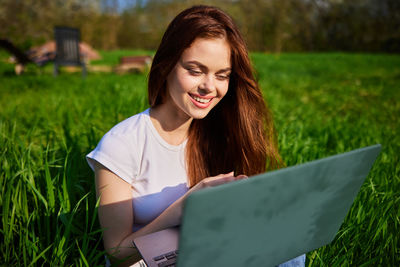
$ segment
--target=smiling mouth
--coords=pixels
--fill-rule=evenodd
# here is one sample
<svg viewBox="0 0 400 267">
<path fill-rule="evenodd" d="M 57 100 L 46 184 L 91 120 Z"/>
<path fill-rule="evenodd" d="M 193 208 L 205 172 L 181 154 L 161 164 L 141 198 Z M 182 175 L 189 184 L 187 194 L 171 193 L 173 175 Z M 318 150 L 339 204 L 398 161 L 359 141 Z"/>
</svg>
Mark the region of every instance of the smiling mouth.
<svg viewBox="0 0 400 267">
<path fill-rule="evenodd" d="M 212 99 L 213 98 L 203 98 L 190 94 L 189 94 L 191 98 L 192 98 L 198 102 L 201 103 L 205 104 L 210 102 Z"/>
</svg>

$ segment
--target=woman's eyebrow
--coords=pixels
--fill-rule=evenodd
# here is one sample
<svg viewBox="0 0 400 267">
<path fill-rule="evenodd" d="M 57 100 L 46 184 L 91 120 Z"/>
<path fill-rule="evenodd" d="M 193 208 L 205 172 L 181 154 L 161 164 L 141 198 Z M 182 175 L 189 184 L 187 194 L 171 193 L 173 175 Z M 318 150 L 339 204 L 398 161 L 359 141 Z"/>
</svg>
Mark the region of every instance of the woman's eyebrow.
<svg viewBox="0 0 400 267">
<path fill-rule="evenodd" d="M 207 66 L 206 66 L 199 62 L 195 60 L 190 61 L 182 62 L 182 63 L 186 65 L 187 64 L 192 64 L 196 65 L 202 69 L 208 69 Z M 217 71 L 217 73 L 227 72 L 231 71 L 231 67 L 228 67 Z"/>
<path fill-rule="evenodd" d="M 231 70 L 231 69 L 229 66 L 228 68 L 222 69 L 217 72 L 218 73 L 230 72 Z"/>
<path fill-rule="evenodd" d="M 183 61 L 182 63 L 185 65 L 195 65 L 201 68 L 207 68 L 206 66 L 195 60 L 190 60 L 192 61 Z"/>
</svg>

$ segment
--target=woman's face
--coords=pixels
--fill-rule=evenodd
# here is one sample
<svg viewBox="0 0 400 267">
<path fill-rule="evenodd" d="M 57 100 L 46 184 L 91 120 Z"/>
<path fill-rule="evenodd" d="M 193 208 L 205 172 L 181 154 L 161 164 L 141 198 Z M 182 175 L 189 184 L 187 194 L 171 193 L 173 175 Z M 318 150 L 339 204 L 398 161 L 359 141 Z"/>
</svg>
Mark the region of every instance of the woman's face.
<svg viewBox="0 0 400 267">
<path fill-rule="evenodd" d="M 230 47 L 227 41 L 223 38 L 208 39 L 204 38 L 198 38 L 182 53 L 181 57 L 167 78 L 167 87 L 170 97 L 167 101 L 172 101 L 167 104 L 174 104 L 177 110 L 184 113 L 191 118 L 198 119 L 204 118 L 209 112 L 224 97 L 228 90 L 230 73 L 231 72 Z"/>
</svg>

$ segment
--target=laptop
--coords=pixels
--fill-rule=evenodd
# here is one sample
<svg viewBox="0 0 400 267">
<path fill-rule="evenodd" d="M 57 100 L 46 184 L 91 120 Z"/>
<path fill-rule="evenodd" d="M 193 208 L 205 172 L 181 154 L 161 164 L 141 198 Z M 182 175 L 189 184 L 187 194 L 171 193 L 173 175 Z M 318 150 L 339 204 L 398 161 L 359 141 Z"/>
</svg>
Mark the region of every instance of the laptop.
<svg viewBox="0 0 400 267">
<path fill-rule="evenodd" d="M 215 266 L 275 266 L 329 243 L 333 240 L 381 149 L 380 144 L 363 148 L 294 166 L 268 172 L 245 179 L 214 187 L 204 189 L 194 192 L 187 197 L 184 204 L 182 222 L 180 227 L 168 229 L 136 238 L 134 244 L 149 267 L 170 266 L 186 267 Z"/>
</svg>

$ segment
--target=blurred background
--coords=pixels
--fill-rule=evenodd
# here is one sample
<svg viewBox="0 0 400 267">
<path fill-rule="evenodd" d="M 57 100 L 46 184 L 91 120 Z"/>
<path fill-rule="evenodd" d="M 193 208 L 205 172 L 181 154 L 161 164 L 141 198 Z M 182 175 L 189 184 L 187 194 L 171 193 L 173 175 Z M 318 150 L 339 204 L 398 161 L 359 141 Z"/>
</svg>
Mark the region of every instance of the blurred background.
<svg viewBox="0 0 400 267">
<path fill-rule="evenodd" d="M 217 0 L 213 1 L 175 0 L 43 0 L 26 0 L 22 1 L 10 0 L 1 0 L 0 11 L 0 39 L 6 38 L 20 48 L 25 50 L 53 39 L 53 27 L 59 25 L 80 28 L 82 40 L 96 49 L 106 50 L 119 49 L 139 49 L 153 50 L 157 48 L 159 41 L 169 22 L 180 10 L 195 4 L 208 4 L 220 7 L 229 13 L 235 20 L 246 39 L 250 50 L 276 53 L 283 52 L 338 51 L 400 53 L 400 1 L 396 0 Z"/>
</svg>

